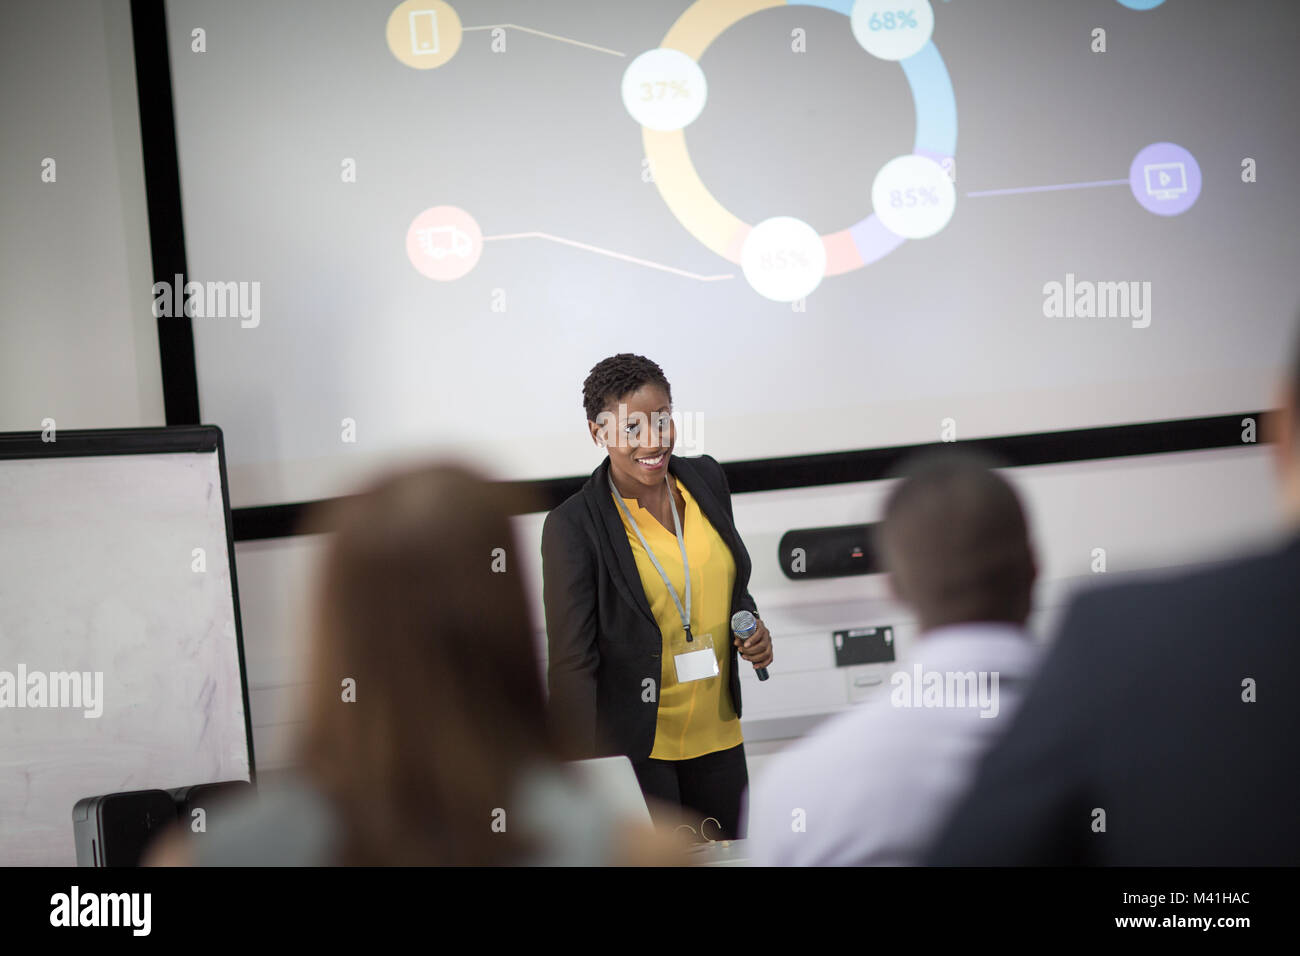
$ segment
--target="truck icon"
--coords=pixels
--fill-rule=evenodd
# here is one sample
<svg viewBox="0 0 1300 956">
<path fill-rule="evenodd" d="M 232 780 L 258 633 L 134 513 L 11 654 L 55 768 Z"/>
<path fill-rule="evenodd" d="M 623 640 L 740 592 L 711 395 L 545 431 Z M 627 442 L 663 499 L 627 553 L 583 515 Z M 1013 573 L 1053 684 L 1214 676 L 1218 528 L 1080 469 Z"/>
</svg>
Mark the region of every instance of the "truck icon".
<svg viewBox="0 0 1300 956">
<path fill-rule="evenodd" d="M 473 253 L 473 241 L 469 234 L 451 225 L 420 228 L 416 230 L 417 240 L 421 251 L 432 258 L 440 260 L 452 255 L 461 258 L 468 258 Z"/>
</svg>

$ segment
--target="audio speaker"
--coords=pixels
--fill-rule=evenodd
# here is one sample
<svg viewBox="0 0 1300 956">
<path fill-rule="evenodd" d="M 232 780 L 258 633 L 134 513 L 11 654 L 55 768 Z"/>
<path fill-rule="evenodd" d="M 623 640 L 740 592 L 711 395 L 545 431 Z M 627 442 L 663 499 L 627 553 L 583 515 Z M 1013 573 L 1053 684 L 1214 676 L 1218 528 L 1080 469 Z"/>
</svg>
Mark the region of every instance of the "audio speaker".
<svg viewBox="0 0 1300 956">
<path fill-rule="evenodd" d="M 790 530 L 782 536 L 779 546 L 779 561 L 783 574 L 792 580 L 817 579 L 878 573 L 882 572 L 871 545 L 876 524 L 855 524 L 817 528 Z"/>
</svg>

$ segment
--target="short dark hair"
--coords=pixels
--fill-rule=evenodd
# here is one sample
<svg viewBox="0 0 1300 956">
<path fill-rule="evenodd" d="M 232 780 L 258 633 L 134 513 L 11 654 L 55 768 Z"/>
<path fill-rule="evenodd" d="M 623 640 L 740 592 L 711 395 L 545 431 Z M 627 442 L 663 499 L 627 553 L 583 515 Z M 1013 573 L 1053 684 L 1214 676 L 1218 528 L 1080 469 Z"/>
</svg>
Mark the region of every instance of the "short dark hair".
<svg viewBox="0 0 1300 956">
<path fill-rule="evenodd" d="M 660 366 L 646 357 L 629 353 L 620 353 L 602 360 L 591 369 L 583 384 L 583 402 L 588 421 L 598 421 L 600 414 L 608 405 L 648 384 L 662 387 L 671 401 L 671 388 Z"/>
<path fill-rule="evenodd" d="M 980 620 L 1023 623 L 1029 614 L 1035 569 L 1025 516 L 1015 491 L 994 469 L 1001 463 L 997 459 L 968 449 L 929 451 L 903 463 L 902 480 L 887 497 L 882 521 L 876 532 L 877 550 L 903 601 L 912 607 L 925 628 Z"/>
</svg>

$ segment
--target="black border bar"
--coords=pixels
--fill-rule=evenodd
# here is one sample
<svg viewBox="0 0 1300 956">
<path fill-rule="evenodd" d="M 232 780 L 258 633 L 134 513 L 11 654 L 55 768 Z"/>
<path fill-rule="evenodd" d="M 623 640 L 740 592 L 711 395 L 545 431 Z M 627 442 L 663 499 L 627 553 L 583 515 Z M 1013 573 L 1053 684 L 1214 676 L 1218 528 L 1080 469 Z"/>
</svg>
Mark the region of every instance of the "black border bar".
<svg viewBox="0 0 1300 956">
<path fill-rule="evenodd" d="M 775 900 L 806 898 L 810 879 L 851 883 L 856 899 L 865 899 L 923 953 L 971 949 L 971 940 L 1003 940 L 1013 952 L 1051 939 L 1098 940 L 1130 950 L 1187 950 L 1191 941 L 1208 941 L 1217 953 L 1262 950 L 1268 938 L 1277 939 L 1294 926 L 1294 873 L 1290 867 L 1225 868 L 1217 867 L 936 868 L 896 867 L 824 868 L 821 878 L 800 867 L 767 868 L 688 866 L 669 871 L 674 882 L 708 893 L 749 890 Z M 5 896 L 5 938 L 19 944 L 14 951 L 67 949 L 68 941 L 139 943 L 128 925 L 71 930 L 51 923 L 55 895 L 112 893 L 149 892 L 151 904 L 149 942 L 190 948 L 199 935 L 208 946 L 247 947 L 251 925 L 286 925 L 301 948 L 372 951 L 378 942 L 402 932 L 428 935 L 431 914 L 430 887 L 437 874 L 400 867 L 298 867 L 291 873 L 269 866 L 245 868 L 234 874 L 224 868 L 37 868 L 0 870 L 0 890 Z M 536 945 L 537 927 L 556 924 L 556 900 L 609 898 L 611 886 L 639 899 L 663 887 L 665 871 L 648 868 L 562 867 L 461 867 L 453 875 L 455 890 L 439 898 L 482 921 L 495 918 L 494 934 L 503 949 Z M 737 920 L 738 947 L 757 949 L 770 940 L 772 921 Z M 700 938 L 717 931 L 716 914 L 695 906 L 679 922 L 685 934 Z M 1162 927 L 1165 919 L 1188 916 L 1215 919 L 1247 917 L 1250 926 Z M 1186 903 L 1125 903 L 1125 894 L 1163 894 L 1186 893 Z M 239 910 L 232 919 L 217 909 L 236 890 Z M 480 901 L 504 898 L 510 901 L 509 919 Z M 1223 903 L 1193 903 L 1195 893 L 1223 894 Z M 1124 919 L 1154 919 L 1151 928 L 1116 923 Z M 825 910 L 832 919 L 849 908 Z"/>
</svg>

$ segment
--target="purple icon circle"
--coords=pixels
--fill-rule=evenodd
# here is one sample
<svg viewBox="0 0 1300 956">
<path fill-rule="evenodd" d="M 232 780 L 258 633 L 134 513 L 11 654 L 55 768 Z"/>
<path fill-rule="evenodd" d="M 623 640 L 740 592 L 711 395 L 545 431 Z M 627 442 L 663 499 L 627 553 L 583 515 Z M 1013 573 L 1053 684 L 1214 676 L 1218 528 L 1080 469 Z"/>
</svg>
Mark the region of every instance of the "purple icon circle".
<svg viewBox="0 0 1300 956">
<path fill-rule="evenodd" d="M 1149 145 L 1138 153 L 1131 164 L 1129 182 L 1134 197 L 1144 208 L 1155 214 L 1169 216 L 1181 214 L 1195 203 L 1201 190 L 1202 180 L 1199 166 L 1191 153 L 1182 147 L 1172 143 L 1163 142 Z"/>
</svg>

